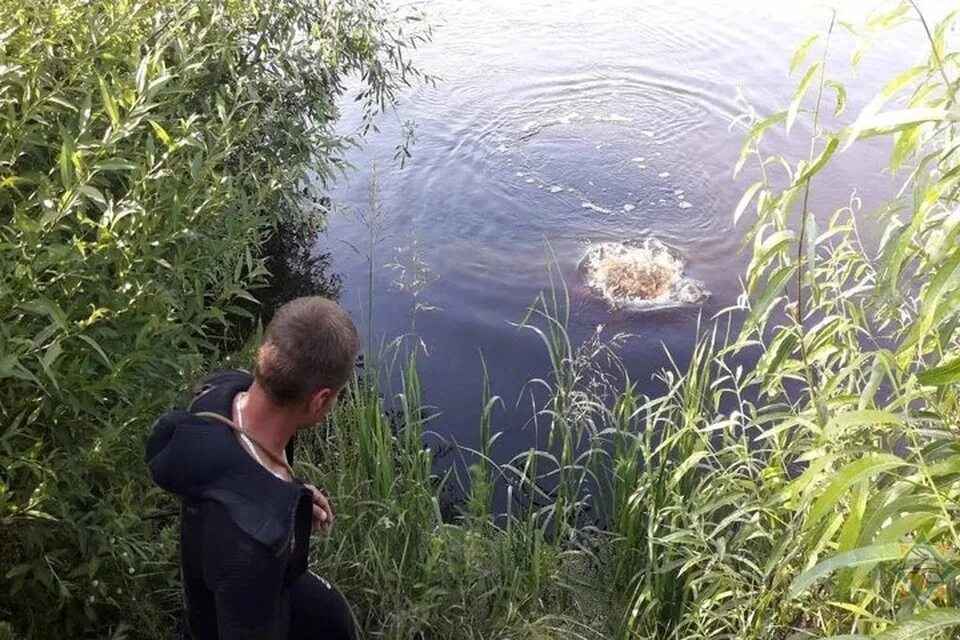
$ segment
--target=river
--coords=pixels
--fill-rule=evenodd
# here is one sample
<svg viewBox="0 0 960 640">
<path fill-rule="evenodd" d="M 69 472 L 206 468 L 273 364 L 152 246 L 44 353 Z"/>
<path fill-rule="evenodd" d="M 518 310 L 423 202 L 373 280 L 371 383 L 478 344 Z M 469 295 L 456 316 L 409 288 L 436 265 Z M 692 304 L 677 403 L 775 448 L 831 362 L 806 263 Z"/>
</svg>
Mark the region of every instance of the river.
<svg viewBox="0 0 960 640">
<path fill-rule="evenodd" d="M 656 391 L 653 375 L 668 364 L 667 350 L 681 363 L 689 357 L 701 316 L 705 320 L 736 302 L 750 251 L 742 246 L 746 226 L 734 227 L 731 213 L 754 173 L 731 177 L 745 131 L 732 123 L 744 108 L 741 92 L 763 116 L 787 107 L 799 77 L 787 74 L 793 50 L 807 35 L 826 31 L 832 15 L 822 4 L 801 0 L 670 1 L 442 0 L 426 5 L 436 27 L 433 42 L 412 54 L 421 69 L 440 78 L 435 87 L 416 87 L 402 94 L 397 113 L 380 119 L 381 130 L 348 157 L 357 168 L 330 193 L 337 208 L 318 244 L 344 279 L 342 303 L 361 324 L 367 321 L 369 227 L 358 214 L 367 211 L 374 165 L 381 207 L 376 248 L 374 334 L 389 339 L 413 330 L 427 347 L 420 366 L 426 402 L 441 413 L 430 425 L 444 437 L 475 445 L 482 386 L 482 352 L 494 392 L 506 398 L 507 410 L 499 413 L 494 428 L 505 431 L 503 454 L 527 447 L 530 437 L 523 427 L 528 411 L 513 409 L 526 381 L 547 374 L 547 359 L 535 336 L 514 327 L 536 295 L 547 288 L 551 250 L 572 293 L 571 334 L 580 341 L 602 324 L 607 334 L 626 332 L 635 335 L 620 350 L 631 376 L 645 390 Z M 688 272 L 713 294 L 703 305 L 648 311 L 613 310 L 584 287 L 578 265 L 590 243 L 647 238 L 653 236 L 678 250 L 686 259 Z M 813 186 L 812 208 L 822 220 L 858 192 L 867 211 L 892 193 L 895 183 L 882 172 L 889 148 L 869 141 L 845 152 Z M 849 83 L 850 120 L 882 83 L 925 52 L 919 23 L 872 46 L 854 75 L 847 64 L 854 44 L 839 28 L 828 64 L 832 75 Z M 799 125 L 788 138 L 782 128 L 770 136 L 769 151 L 804 156 L 811 131 Z M 404 119 L 416 123 L 413 155 L 401 169 L 393 159 Z M 843 11 L 855 14 L 874 3 L 846 2 Z M 344 103 L 344 122 L 356 119 L 356 108 Z"/>
</svg>

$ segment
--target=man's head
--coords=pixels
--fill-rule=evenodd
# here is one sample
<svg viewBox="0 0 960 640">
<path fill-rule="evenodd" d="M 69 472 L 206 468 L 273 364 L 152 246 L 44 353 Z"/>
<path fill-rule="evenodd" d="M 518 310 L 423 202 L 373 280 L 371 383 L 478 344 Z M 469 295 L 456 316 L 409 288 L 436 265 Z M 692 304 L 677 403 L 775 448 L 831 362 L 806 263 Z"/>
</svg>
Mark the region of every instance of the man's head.
<svg viewBox="0 0 960 640">
<path fill-rule="evenodd" d="M 339 393 L 349 381 L 360 348 L 357 330 L 348 314 L 334 302 L 321 297 L 302 297 L 294 300 L 280 307 L 269 324 L 263 342 L 257 352 L 254 367 L 254 376 L 257 383 L 277 405 L 303 413 L 304 426 L 313 425 L 332 409 Z"/>
</svg>

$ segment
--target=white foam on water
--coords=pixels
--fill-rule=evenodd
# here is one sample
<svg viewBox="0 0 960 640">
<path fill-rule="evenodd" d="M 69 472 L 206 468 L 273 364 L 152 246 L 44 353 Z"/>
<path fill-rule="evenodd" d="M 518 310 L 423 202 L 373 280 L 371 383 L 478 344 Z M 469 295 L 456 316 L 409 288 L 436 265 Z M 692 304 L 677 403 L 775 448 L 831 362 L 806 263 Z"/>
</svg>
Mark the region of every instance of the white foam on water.
<svg viewBox="0 0 960 640">
<path fill-rule="evenodd" d="M 641 163 L 645 161 L 645 158 L 643 157 L 639 157 L 639 156 L 631 159 L 632 162 L 636 162 Z"/>
<path fill-rule="evenodd" d="M 503 153 L 509 150 L 509 149 L 510 148 L 503 144 L 501 144 L 496 148 L 499 152 Z"/>
<path fill-rule="evenodd" d="M 522 177 L 526 175 L 524 172 L 520 171 L 519 171 L 514 174 L 518 177 Z"/>
<path fill-rule="evenodd" d="M 550 187 L 550 192 L 553 193 L 557 193 L 562 191 L 565 189 L 561 186 L 557 185 L 554 185 Z"/>
<path fill-rule="evenodd" d="M 641 134 L 647 137 L 652 138 L 654 137 L 654 132 L 649 130 L 645 130 L 641 131 Z"/>
<path fill-rule="evenodd" d="M 635 205 L 627 203 L 629 204 L 623 204 L 623 209 L 625 212 L 629 212 L 634 210 L 636 208 Z"/>
<path fill-rule="evenodd" d="M 633 119 L 616 113 L 606 115 L 598 115 L 594 116 L 594 119 L 599 122 L 633 122 Z"/>
<path fill-rule="evenodd" d="M 524 181 L 527 183 L 533 183 L 536 181 L 532 178 L 528 178 Z"/>
<path fill-rule="evenodd" d="M 601 243 L 590 247 L 581 261 L 581 268 L 587 284 L 592 291 L 603 298 L 615 308 L 651 309 L 701 303 L 710 295 L 701 283 L 684 275 L 685 263 L 680 253 L 653 237 L 639 242 L 629 243 L 613 242 Z"/>
<path fill-rule="evenodd" d="M 584 209 L 594 211 L 600 213 L 610 214 L 612 211 L 594 204 L 588 201 L 589 202 L 582 202 L 580 206 Z"/>
<path fill-rule="evenodd" d="M 675 191 L 674 189 L 674 194 L 678 196 L 682 196 L 685 193 L 683 189 L 676 189 Z"/>
<path fill-rule="evenodd" d="M 681 209 L 687 209 L 692 208 L 693 205 L 689 202 L 684 200 L 684 201 L 679 202 L 678 207 Z"/>
<path fill-rule="evenodd" d="M 533 120 L 526 123 L 521 130 L 524 133 L 535 133 L 547 127 L 564 124 L 569 124 L 577 120 L 581 120 L 583 116 L 578 112 L 573 112 L 559 117 L 542 120 Z"/>
<path fill-rule="evenodd" d="M 670 176 L 670 173 L 666 171 L 665 171 L 658 174 L 658 177 L 662 178 L 666 178 Z"/>
</svg>

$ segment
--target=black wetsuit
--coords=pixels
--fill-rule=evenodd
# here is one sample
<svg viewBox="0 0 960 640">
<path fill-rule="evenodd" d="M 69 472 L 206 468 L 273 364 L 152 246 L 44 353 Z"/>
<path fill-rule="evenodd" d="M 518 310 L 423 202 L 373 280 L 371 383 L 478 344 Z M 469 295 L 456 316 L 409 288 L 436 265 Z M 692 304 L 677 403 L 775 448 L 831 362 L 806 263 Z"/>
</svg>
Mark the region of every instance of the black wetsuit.
<svg viewBox="0 0 960 640">
<path fill-rule="evenodd" d="M 181 562 L 186 611 L 186 637 L 192 640 L 257 639 L 347 640 L 355 638 L 356 632 L 348 605 L 336 589 L 307 570 L 308 551 L 312 519 L 311 493 L 299 482 L 283 482 L 246 453 L 230 428 L 194 413 L 214 412 L 230 418 L 235 394 L 248 389 L 252 381 L 248 372 L 234 371 L 205 377 L 189 412 L 173 412 L 158 420 L 148 441 L 146 455 L 151 476 L 158 485 L 181 498 Z"/>
</svg>

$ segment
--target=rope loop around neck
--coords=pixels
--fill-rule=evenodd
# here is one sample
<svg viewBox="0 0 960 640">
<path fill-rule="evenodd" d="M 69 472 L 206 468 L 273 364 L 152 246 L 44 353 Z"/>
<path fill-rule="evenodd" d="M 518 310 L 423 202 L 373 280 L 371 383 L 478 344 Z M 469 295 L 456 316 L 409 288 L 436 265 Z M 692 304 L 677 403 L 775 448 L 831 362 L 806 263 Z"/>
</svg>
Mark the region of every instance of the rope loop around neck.
<svg viewBox="0 0 960 640">
<path fill-rule="evenodd" d="M 287 461 L 270 450 L 263 445 L 256 439 L 238 426 L 230 419 L 218 413 L 212 412 L 199 412 L 194 414 L 199 417 L 211 419 L 220 423 L 228 427 L 236 433 L 241 435 L 252 443 L 256 448 L 273 462 L 284 468 L 288 473 L 292 481 L 295 477 L 293 469 Z"/>
</svg>

